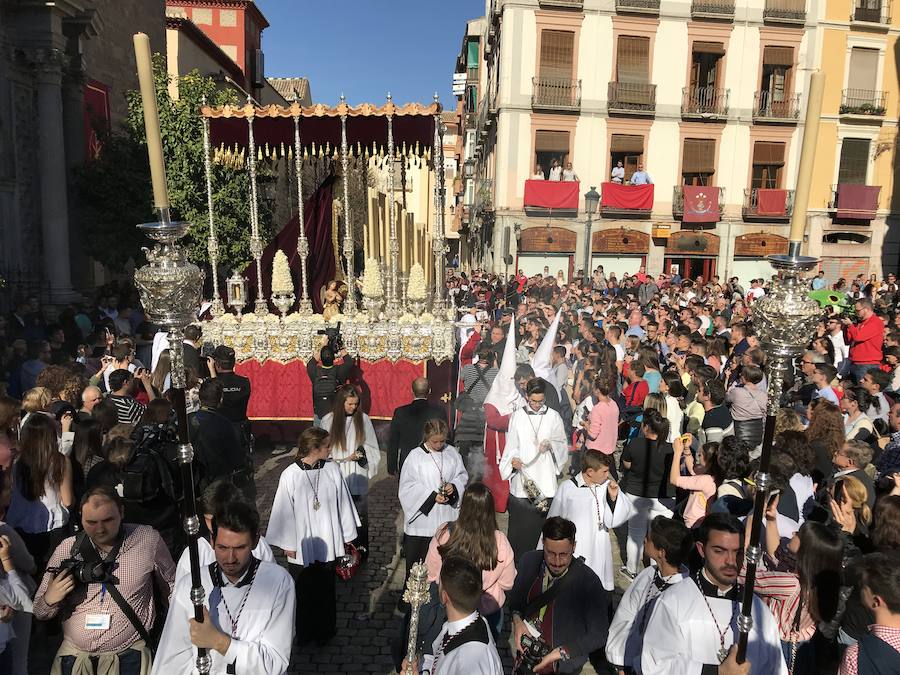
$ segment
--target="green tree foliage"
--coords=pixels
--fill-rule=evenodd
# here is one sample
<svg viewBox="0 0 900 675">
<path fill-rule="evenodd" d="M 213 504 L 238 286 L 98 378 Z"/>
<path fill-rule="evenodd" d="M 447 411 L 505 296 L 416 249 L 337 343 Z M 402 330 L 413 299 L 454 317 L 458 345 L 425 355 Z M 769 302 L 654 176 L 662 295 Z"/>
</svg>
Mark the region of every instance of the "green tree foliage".
<svg viewBox="0 0 900 675">
<path fill-rule="evenodd" d="M 100 157 L 85 164 L 76 174 L 79 209 L 87 253 L 113 271 L 119 271 L 150 242 L 136 229 L 135 224 L 154 220 L 142 101 L 139 92 L 127 92 L 128 114 L 121 128 L 104 137 Z M 154 58 L 154 71 L 172 217 L 193 223 L 186 241 L 192 261 L 208 264 L 207 241 L 209 230 L 201 117 L 199 111 L 204 99 L 211 105 L 240 104 L 234 91 L 219 89 L 213 80 L 195 71 L 178 79 L 178 99 L 171 98 L 168 89 L 169 81 L 163 58 L 157 54 Z M 248 171 L 213 164 L 214 212 L 220 263 L 228 269 L 240 268 L 250 260 L 250 183 Z M 266 242 L 272 235 L 272 205 L 266 196 L 272 177 L 266 166 L 261 166 L 259 180 L 259 212 L 261 237 Z"/>
</svg>

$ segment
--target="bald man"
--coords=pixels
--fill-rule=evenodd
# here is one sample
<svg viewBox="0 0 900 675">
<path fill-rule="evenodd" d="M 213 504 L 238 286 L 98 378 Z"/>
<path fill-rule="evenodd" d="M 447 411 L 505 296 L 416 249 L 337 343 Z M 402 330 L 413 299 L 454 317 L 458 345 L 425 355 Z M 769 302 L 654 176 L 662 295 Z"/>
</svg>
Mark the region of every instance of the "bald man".
<svg viewBox="0 0 900 675">
<path fill-rule="evenodd" d="M 428 396 L 430 392 L 430 382 L 425 378 L 416 378 L 412 384 L 413 402 L 395 409 L 391 423 L 388 445 L 388 471 L 390 475 L 398 475 L 400 467 L 408 452 L 422 443 L 422 436 L 425 423 L 430 419 L 441 419 L 448 420 L 448 409 L 444 406 L 433 405 L 428 402 Z"/>
</svg>

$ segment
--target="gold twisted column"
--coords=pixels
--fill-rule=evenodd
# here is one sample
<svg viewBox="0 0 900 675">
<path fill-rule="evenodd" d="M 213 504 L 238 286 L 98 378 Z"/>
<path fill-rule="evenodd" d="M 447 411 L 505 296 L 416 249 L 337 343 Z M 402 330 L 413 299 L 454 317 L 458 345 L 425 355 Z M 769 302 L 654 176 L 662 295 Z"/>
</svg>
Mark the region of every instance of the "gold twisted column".
<svg viewBox="0 0 900 675">
<path fill-rule="evenodd" d="M 349 169 L 347 134 L 346 130 L 348 106 L 342 93 L 338 108 L 340 112 L 341 130 L 341 157 L 343 185 L 343 206 L 345 226 L 345 236 L 343 242 L 343 253 L 346 265 L 346 280 L 348 291 L 345 303 L 344 312 L 349 316 L 353 316 L 357 313 L 356 292 L 356 282 L 354 270 L 354 248 L 352 218 L 349 207 L 349 179 L 348 175 Z"/>
<path fill-rule="evenodd" d="M 309 254 L 309 245 L 305 232 L 305 222 L 303 192 L 302 161 L 302 150 L 300 130 L 299 104 L 295 103 L 291 105 L 297 108 L 293 117 L 294 123 L 294 145 L 295 169 L 297 180 L 298 204 L 298 221 L 299 225 L 297 250 L 301 266 L 301 297 L 299 305 L 299 314 L 304 315 L 311 315 L 313 310 L 308 290 L 308 276 L 307 261 Z"/>
<path fill-rule="evenodd" d="M 435 217 L 432 244 L 432 253 L 434 257 L 433 275 L 434 291 L 432 313 L 436 316 L 443 314 L 446 310 L 445 297 L 445 274 L 446 244 L 444 223 L 445 199 L 444 185 L 445 179 L 443 148 L 443 140 L 444 128 L 441 118 L 441 110 L 439 106 L 434 118 L 435 122 L 434 147 L 432 160 L 435 171 L 435 192 L 434 196 L 435 210 Z M 438 103 L 438 97 L 435 93 L 434 100 Z"/>
<path fill-rule="evenodd" d="M 389 261 L 387 279 L 387 304 L 386 311 L 388 318 L 396 319 L 403 313 L 399 302 L 398 293 L 399 270 L 398 265 L 399 246 L 396 217 L 395 188 L 395 155 L 396 151 L 393 134 L 393 120 L 395 107 L 392 101 L 392 96 L 388 92 L 386 109 L 388 142 L 387 154 L 388 168 L 388 193 L 387 197 L 388 205 L 389 233 Z"/>
<path fill-rule="evenodd" d="M 254 312 L 259 315 L 265 315 L 269 313 L 268 304 L 263 292 L 262 271 L 261 259 L 263 250 L 263 244 L 259 234 L 258 198 L 256 162 L 256 149 L 254 133 L 254 109 L 249 100 L 246 108 L 248 112 L 247 118 L 248 124 L 248 144 L 251 200 L 250 209 L 251 231 L 250 250 L 255 262 L 257 277 L 257 294 L 254 305 Z"/>
<path fill-rule="evenodd" d="M 215 231 L 212 180 L 210 137 L 210 126 L 209 119 L 203 116 L 203 135 L 204 157 L 209 227 L 207 245 L 212 275 L 212 287 L 213 291 L 211 312 L 215 318 L 224 314 L 224 306 L 218 289 L 218 244 Z M 205 96 L 202 103 L 206 105 Z"/>
</svg>

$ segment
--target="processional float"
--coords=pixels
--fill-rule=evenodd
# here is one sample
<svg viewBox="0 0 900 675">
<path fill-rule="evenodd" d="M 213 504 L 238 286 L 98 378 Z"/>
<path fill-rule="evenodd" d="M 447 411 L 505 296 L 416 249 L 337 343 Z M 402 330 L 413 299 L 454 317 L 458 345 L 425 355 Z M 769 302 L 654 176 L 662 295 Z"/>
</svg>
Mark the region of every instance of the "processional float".
<svg viewBox="0 0 900 675">
<path fill-rule="evenodd" d="M 349 355 L 373 361 L 382 359 L 443 362 L 454 357 L 453 308 L 447 307 L 445 287 L 445 255 L 443 129 L 440 103 L 396 105 L 389 95 L 384 105 L 349 106 L 342 95 L 338 106 L 262 105 L 202 107 L 209 218 L 208 250 L 213 274 L 212 320 L 204 325 L 204 340 L 233 347 L 238 360 L 277 361 L 308 360 L 325 340 L 323 332 L 338 329 Z M 348 289 L 342 312 L 323 315 L 314 312 L 309 283 L 314 263 L 304 225 L 304 162 L 322 156 L 333 159 L 339 169 L 338 204 L 344 224 L 340 251 L 343 262 L 338 264 Z M 250 187 L 250 247 L 256 279 L 254 311 L 243 315 L 248 293 L 239 274 L 226 280 L 228 305 L 237 313 L 227 313 L 219 285 L 219 259 L 213 191 L 212 165 L 217 161 L 248 168 Z M 299 293 L 294 286 L 285 251 L 275 253 L 270 294 L 264 289 L 263 250 L 259 228 L 258 161 L 272 157 L 292 160 L 297 186 Z M 433 185 L 431 231 L 416 227 L 395 196 L 397 185 L 396 164 L 403 170 L 410 159 L 431 169 L 429 185 Z M 367 216 L 351 209 L 349 164 L 352 157 L 359 166 L 379 165 L 387 176 L 386 194 L 380 212 L 373 203 Z M 364 269 L 357 271 L 358 249 L 362 242 Z M 361 243 L 354 234 L 361 225 L 365 233 Z M 280 317 L 269 311 L 269 300 L 278 308 Z M 362 308 L 357 303 L 357 288 L 361 292 Z"/>
</svg>

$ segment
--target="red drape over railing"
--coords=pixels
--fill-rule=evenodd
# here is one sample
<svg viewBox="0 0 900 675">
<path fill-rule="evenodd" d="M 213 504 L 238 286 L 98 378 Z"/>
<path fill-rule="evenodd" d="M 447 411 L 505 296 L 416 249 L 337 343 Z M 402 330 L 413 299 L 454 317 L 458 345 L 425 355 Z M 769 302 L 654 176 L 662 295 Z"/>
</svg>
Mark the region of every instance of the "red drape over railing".
<svg viewBox="0 0 900 675">
<path fill-rule="evenodd" d="M 550 209 L 559 209 L 578 210 L 580 182 L 572 181 L 526 180 L 524 191 L 524 206 L 529 207 L 536 207 Z"/>
<path fill-rule="evenodd" d="M 608 182 L 602 184 L 601 207 L 612 209 L 651 211 L 653 207 L 654 195 L 654 185 L 650 184 L 638 185 L 623 185 L 618 183 Z"/>
<path fill-rule="evenodd" d="M 756 213 L 761 216 L 781 216 L 786 215 L 788 191 L 784 189 L 768 189 L 760 188 L 757 192 L 757 206 Z"/>
<path fill-rule="evenodd" d="M 837 189 L 837 209 L 836 218 L 843 219 L 873 220 L 877 212 L 880 187 L 857 184 L 838 184 Z"/>
<path fill-rule="evenodd" d="M 685 185 L 683 189 L 684 201 L 683 222 L 703 222 L 707 223 L 718 222 L 720 218 L 719 205 L 719 188 L 712 186 L 693 186 Z"/>
</svg>

